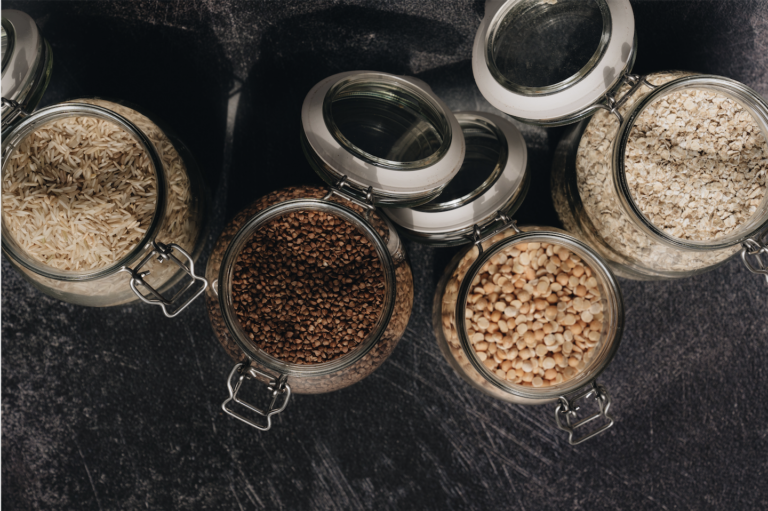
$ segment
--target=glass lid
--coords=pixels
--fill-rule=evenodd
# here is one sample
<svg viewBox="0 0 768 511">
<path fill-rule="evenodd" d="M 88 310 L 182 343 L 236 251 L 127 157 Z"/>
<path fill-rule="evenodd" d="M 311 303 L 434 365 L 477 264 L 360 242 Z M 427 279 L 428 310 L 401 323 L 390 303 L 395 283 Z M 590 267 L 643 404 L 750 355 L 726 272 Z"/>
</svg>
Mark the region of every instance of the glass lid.
<svg viewBox="0 0 768 511">
<path fill-rule="evenodd" d="M 2 95 L 4 99 L 18 102 L 22 108 L 29 109 L 36 107 L 49 79 L 51 62 L 50 51 L 40 33 L 33 19 L 28 15 L 22 12 L 14 10 L 2 10 Z M 4 120 L 10 109 L 4 102 L 2 110 Z"/>
<path fill-rule="evenodd" d="M 378 205 L 399 206 L 415 206 L 425 203 L 437 196 L 459 170 L 464 156 L 464 140 L 459 123 L 447 107 L 426 84 L 418 79 L 368 71 L 356 71 L 333 75 L 318 83 L 306 96 L 302 109 L 302 143 L 306 156 L 318 174 L 332 186 L 344 180 L 344 186 L 356 197 Z"/>
<path fill-rule="evenodd" d="M 488 0 L 485 15 L 476 34 L 472 56 L 474 76 L 481 93 L 495 107 L 521 121 L 543 125 L 560 125 L 574 122 L 594 112 L 594 105 L 630 71 L 635 55 L 635 30 L 633 13 L 628 0 Z"/>
<path fill-rule="evenodd" d="M 404 229 L 406 235 L 429 244 L 464 244 L 472 236 L 475 224 L 482 229 L 491 227 L 499 212 L 509 216 L 515 212 L 524 198 L 529 182 L 526 145 L 521 133 L 512 123 L 496 115 L 480 112 L 459 112 L 455 114 L 464 135 L 466 153 L 459 172 L 442 191 L 438 197 L 426 204 L 413 208 L 384 208 L 385 213 Z"/>
</svg>

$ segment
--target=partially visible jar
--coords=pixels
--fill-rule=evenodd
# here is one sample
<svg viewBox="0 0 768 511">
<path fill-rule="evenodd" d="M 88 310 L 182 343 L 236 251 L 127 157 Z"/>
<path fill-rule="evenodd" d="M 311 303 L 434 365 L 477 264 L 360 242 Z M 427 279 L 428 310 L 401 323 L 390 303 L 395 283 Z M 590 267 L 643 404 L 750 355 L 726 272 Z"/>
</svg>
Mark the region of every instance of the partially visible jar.
<svg viewBox="0 0 768 511">
<path fill-rule="evenodd" d="M 739 251 L 750 271 L 768 276 L 768 247 L 759 235 L 767 222 L 765 201 L 746 223 L 724 236 L 706 241 L 691 241 L 692 237 L 674 238 L 644 218 L 631 196 L 623 170 L 625 145 L 636 119 L 657 99 L 674 92 L 699 88 L 715 92 L 735 100 L 750 113 L 766 132 L 766 101 L 742 84 L 726 78 L 703 75 L 657 75 L 648 79 L 630 74 L 637 52 L 634 14 L 629 0 L 489 0 L 475 38 L 472 59 L 473 73 L 480 91 L 493 106 L 521 121 L 546 126 L 570 124 L 594 116 L 575 128 L 560 144 L 553 170 L 553 190 L 556 208 L 567 228 L 594 246 L 621 276 L 637 279 L 677 278 L 696 274 L 714 267 Z M 588 172 L 583 170 L 587 148 L 591 160 Z M 570 170 L 575 165 L 579 170 L 578 185 Z M 650 82 L 673 80 L 665 86 L 655 86 Z M 575 156 L 581 140 L 583 148 Z"/>
<path fill-rule="evenodd" d="M 660 99 L 677 91 L 700 90 L 712 91 L 732 99 L 744 108 L 760 126 L 764 134 L 768 132 L 768 104 L 756 93 L 742 84 L 727 78 L 678 72 L 654 73 L 646 77 L 631 77 L 618 93 L 616 107 L 610 111 L 601 111 L 573 128 L 560 142 L 554 161 L 552 177 L 552 191 L 555 207 L 566 228 L 594 246 L 620 276 L 639 280 L 678 278 L 695 275 L 715 268 L 740 251 L 751 271 L 768 274 L 760 260 L 761 254 L 768 254 L 760 234 L 768 224 L 768 200 L 764 199 L 748 220 L 726 235 L 703 241 L 690 240 L 672 236 L 654 224 L 640 211 L 627 182 L 625 167 L 625 155 L 630 132 L 643 111 Z"/>
<path fill-rule="evenodd" d="M 152 220 L 140 242 L 119 260 L 105 267 L 71 271 L 54 268 L 26 252 L 14 238 L 14 234 L 8 226 L 4 208 L 2 246 L 3 252 L 26 279 L 42 292 L 66 302 L 82 305 L 102 307 L 118 305 L 138 300 L 161 306 L 168 317 L 175 316 L 205 289 L 206 284 L 201 277 L 194 275 L 194 262 L 202 251 L 205 196 L 201 177 L 193 159 L 184 145 L 147 116 L 138 112 L 135 108 L 100 99 L 81 99 L 48 107 L 27 115 L 4 131 L 2 144 L 3 166 L 3 192 L 14 185 L 6 181 L 6 172 L 15 153 L 34 132 L 58 120 L 83 117 L 106 121 L 127 132 L 146 153 L 154 173 L 157 192 Z M 166 299 L 168 293 L 179 293 L 175 287 L 186 274 L 191 280 L 179 295 Z M 190 298 L 188 291 L 195 291 Z"/>
<path fill-rule="evenodd" d="M 225 412 L 260 430 L 270 430 L 272 416 L 284 410 L 292 394 L 315 394 L 331 392 L 351 385 L 365 378 L 387 359 L 403 335 L 410 316 L 413 300 L 413 279 L 400 239 L 388 221 L 373 210 L 329 193 L 328 189 L 316 186 L 298 186 L 275 191 L 259 199 L 239 213 L 226 227 L 215 246 L 206 268 L 206 277 L 212 284 L 206 294 L 207 307 L 214 331 L 225 350 L 236 363 L 228 379 L 230 396 L 222 405 Z M 259 348 L 255 339 L 245 331 L 237 316 L 233 301 L 233 276 L 238 257 L 247 241 L 270 221 L 295 212 L 324 212 L 350 223 L 373 245 L 383 268 L 385 298 L 382 310 L 374 327 L 359 345 L 334 360 L 313 364 L 287 362 Z M 271 398 L 267 406 L 260 408 L 237 397 L 241 387 L 246 380 L 254 380 L 267 386 Z M 261 422 L 242 415 L 243 408 L 263 417 Z M 240 405 L 240 412 L 234 405 Z"/>
<path fill-rule="evenodd" d="M 558 402 L 555 411 L 557 427 L 569 433 L 569 442 L 574 445 L 600 434 L 612 426 L 613 420 L 608 414 L 611 401 L 607 390 L 595 380 L 610 362 L 619 346 L 624 324 L 624 312 L 621 291 L 612 273 L 597 254 L 588 246 L 576 238 L 557 229 L 546 227 L 526 227 L 520 230 L 512 224 L 509 228 L 484 239 L 457 254 L 448 266 L 437 287 L 433 304 L 433 328 L 440 350 L 454 370 L 473 387 L 494 398 L 519 404 L 534 405 Z M 596 279 L 594 284 L 599 294 L 601 328 L 598 339 L 589 343 L 593 346 L 590 358 L 573 377 L 560 383 L 536 387 L 514 383 L 490 370 L 473 345 L 477 342 L 469 337 L 467 313 L 467 304 L 474 288 L 480 284 L 478 278 L 481 272 L 487 271 L 497 255 L 521 244 L 535 244 L 547 251 L 557 247 L 565 249 L 592 272 L 582 276 Z M 576 402 L 593 395 L 599 407 L 598 412 L 578 420 Z M 574 439 L 576 429 L 601 416 L 604 423 L 589 433 Z"/>
<path fill-rule="evenodd" d="M 11 121 L 13 116 L 19 115 L 19 110 L 10 107 L 10 101 L 19 106 L 22 111 L 32 111 L 37 107 L 51 79 L 53 58 L 50 45 L 42 36 L 33 19 L 23 12 L 14 10 L 2 10 L 2 119 L 3 125 Z"/>
</svg>

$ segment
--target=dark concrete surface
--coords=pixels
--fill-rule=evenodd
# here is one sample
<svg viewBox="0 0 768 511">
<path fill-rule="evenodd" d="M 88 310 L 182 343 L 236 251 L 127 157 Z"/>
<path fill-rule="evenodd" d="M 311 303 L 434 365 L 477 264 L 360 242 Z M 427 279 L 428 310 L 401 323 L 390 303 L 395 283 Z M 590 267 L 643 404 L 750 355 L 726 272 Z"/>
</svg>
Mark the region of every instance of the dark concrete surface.
<svg viewBox="0 0 768 511">
<path fill-rule="evenodd" d="M 355 386 L 327 395 L 297 396 L 269 433 L 260 433 L 223 414 L 219 406 L 227 394 L 225 380 L 232 364 L 213 336 L 202 302 L 169 321 L 154 307 L 134 305 L 104 309 L 81 308 L 55 301 L 34 290 L 2 260 L 2 506 L 7 510 L 174 509 L 474 509 L 768 509 L 768 288 L 736 259 L 708 274 L 680 281 L 645 283 L 622 281 L 628 323 L 619 353 L 600 379 L 612 392 L 616 426 L 599 438 L 574 448 L 555 427 L 552 406 L 522 407 L 495 401 L 470 388 L 452 372 L 435 345 L 429 317 L 436 282 L 454 251 L 409 245 L 417 293 L 407 333 L 391 358 L 373 375 Z M 54 50 L 54 74 L 44 104 L 83 95 L 123 98 L 154 111 L 179 132 L 200 161 L 215 200 L 206 256 L 226 220 L 249 201 L 281 186 L 319 181 L 305 163 L 298 144 L 300 104 L 312 84 L 335 72 L 365 68 L 416 75 L 430 83 L 452 108 L 492 110 L 473 84 L 470 65 L 471 45 L 484 8 L 480 1 L 282 2 L 7 2 L 2 7 L 25 10 L 35 18 Z M 768 96 L 768 3 L 757 1 L 638 1 L 633 1 L 639 42 L 636 72 L 680 68 L 731 76 Z M 533 187 L 517 218 L 526 223 L 557 224 L 547 187 L 552 154 L 563 130 L 522 127 L 530 148 L 535 174 Z"/>
</svg>

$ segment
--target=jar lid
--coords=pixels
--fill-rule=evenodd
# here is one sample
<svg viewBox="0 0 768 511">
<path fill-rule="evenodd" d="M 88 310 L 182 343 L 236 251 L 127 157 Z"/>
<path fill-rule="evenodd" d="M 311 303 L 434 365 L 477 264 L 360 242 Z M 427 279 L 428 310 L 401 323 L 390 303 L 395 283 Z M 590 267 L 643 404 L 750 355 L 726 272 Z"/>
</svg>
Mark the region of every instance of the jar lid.
<svg viewBox="0 0 768 511">
<path fill-rule="evenodd" d="M 422 80 L 372 71 L 354 71 L 334 75 L 323 80 L 313 87 L 305 98 L 302 109 L 302 140 L 304 152 L 316 172 L 331 186 L 341 182 L 358 197 L 378 205 L 406 207 L 423 204 L 437 196 L 459 170 L 464 157 L 464 139 L 458 122 L 448 108 Z"/>
<path fill-rule="evenodd" d="M 17 103 L 22 109 L 30 110 L 36 107 L 49 81 L 52 60 L 50 50 L 32 18 L 23 12 L 14 10 L 2 10 L 2 98 Z M 3 101 L 2 110 L 3 125 L 12 114 L 15 108 Z"/>
<path fill-rule="evenodd" d="M 474 76 L 481 93 L 495 107 L 521 121 L 543 125 L 569 124 L 594 113 L 596 104 L 630 71 L 634 62 L 636 45 L 634 16 L 629 0 L 492 0 L 486 3 L 486 12 L 475 37 L 472 60 Z"/>
<path fill-rule="evenodd" d="M 493 225 L 499 212 L 509 217 L 517 210 L 526 194 L 529 182 L 527 151 L 525 140 L 520 132 L 511 122 L 497 115 L 480 112 L 459 112 L 455 114 L 463 133 L 466 146 L 466 153 L 459 172 L 434 201 L 415 208 L 384 208 L 385 213 L 404 230 L 405 234 L 426 243 L 438 245 L 453 245 L 466 243 L 474 233 L 474 227 L 478 226 L 482 233 Z"/>
</svg>

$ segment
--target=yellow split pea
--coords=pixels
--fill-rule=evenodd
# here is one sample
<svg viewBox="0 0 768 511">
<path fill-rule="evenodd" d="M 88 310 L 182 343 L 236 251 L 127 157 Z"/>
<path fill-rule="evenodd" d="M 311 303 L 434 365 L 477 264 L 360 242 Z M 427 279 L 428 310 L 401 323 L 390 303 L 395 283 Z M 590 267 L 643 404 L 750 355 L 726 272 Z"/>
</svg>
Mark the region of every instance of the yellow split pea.
<svg viewBox="0 0 768 511">
<path fill-rule="evenodd" d="M 466 308 L 467 334 L 476 353 L 485 366 L 499 377 L 516 384 L 539 387 L 562 383 L 572 378 L 587 366 L 600 339 L 603 326 L 603 307 L 597 281 L 592 271 L 577 255 L 558 245 L 545 243 L 519 243 L 496 254 L 485 264 L 473 281 Z"/>
</svg>

